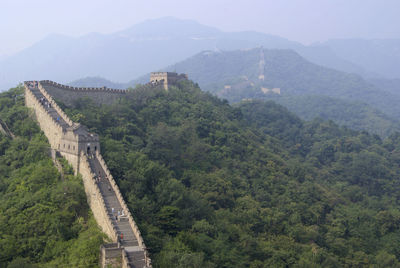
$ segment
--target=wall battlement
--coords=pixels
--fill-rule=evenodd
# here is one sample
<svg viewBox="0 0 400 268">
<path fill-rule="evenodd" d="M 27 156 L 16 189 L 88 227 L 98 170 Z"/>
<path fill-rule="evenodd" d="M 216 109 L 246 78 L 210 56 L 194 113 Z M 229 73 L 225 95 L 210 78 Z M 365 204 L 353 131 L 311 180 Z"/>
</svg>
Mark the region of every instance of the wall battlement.
<svg viewBox="0 0 400 268">
<path fill-rule="evenodd" d="M 51 148 L 67 159 L 74 169 L 75 173 L 79 173 L 82 177 L 88 203 L 98 224 L 111 240 L 115 243 L 122 253 L 110 256 L 120 256 L 122 267 L 151 267 L 151 261 L 148 255 L 147 250 L 140 232 L 124 200 L 114 179 L 100 153 L 100 146 L 98 134 L 89 132 L 86 127 L 71 120 L 57 104 L 48 89 L 57 88 L 64 91 L 65 86 L 46 80 L 44 81 L 28 81 L 24 83 L 25 89 L 25 100 L 26 106 L 32 108 L 39 124 L 49 141 Z M 106 90 L 107 94 L 121 94 L 116 91 L 110 91 Z M 103 268 L 107 264 L 106 260 L 102 265 Z M 85 92 L 94 92 L 87 89 Z"/>
<path fill-rule="evenodd" d="M 95 104 L 100 105 L 105 104 L 109 105 L 119 101 L 126 96 L 127 90 L 116 89 L 112 89 L 104 87 L 100 88 L 90 87 L 92 88 L 84 87 L 75 87 L 64 85 L 48 80 L 43 80 L 36 83 L 46 92 L 53 98 L 61 101 L 65 104 L 69 106 L 73 106 L 78 100 L 84 98 L 88 98 L 92 100 Z"/>
<path fill-rule="evenodd" d="M 65 90 L 76 91 L 83 92 L 81 91 L 96 92 L 103 92 L 120 94 L 124 94 L 128 91 L 127 90 L 119 89 L 115 89 L 104 87 L 76 87 L 60 84 L 56 82 L 49 80 L 41 80 L 40 83 L 42 84 L 46 84 L 54 86 Z"/>
</svg>

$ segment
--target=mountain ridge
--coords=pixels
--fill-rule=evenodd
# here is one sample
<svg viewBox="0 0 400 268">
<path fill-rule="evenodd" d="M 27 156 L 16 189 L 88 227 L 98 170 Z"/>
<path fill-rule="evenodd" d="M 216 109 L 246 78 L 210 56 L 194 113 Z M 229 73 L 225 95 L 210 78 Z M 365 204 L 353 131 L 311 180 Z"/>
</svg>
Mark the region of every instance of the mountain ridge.
<svg viewBox="0 0 400 268">
<path fill-rule="evenodd" d="M 271 99 L 283 105 L 303 118 L 309 120 L 315 117 L 321 117 L 325 119 L 331 119 L 340 124 L 360 130 L 363 129 L 379 135 L 386 136 L 399 129 L 399 120 L 400 110 L 396 108 L 400 95 L 391 90 L 385 90 L 385 83 L 375 84 L 357 75 L 343 72 L 317 65 L 308 61 L 292 50 L 285 50 L 257 48 L 249 50 L 223 51 L 205 51 L 197 54 L 183 61 L 162 69 L 164 71 L 174 71 L 186 73 L 204 89 L 232 102 L 238 102 L 244 99 Z M 131 86 L 136 83 L 144 83 L 148 81 L 149 74 L 127 84 Z M 324 112 L 317 99 L 324 103 L 328 112 Z M 274 87 L 279 94 L 272 94 Z"/>
<path fill-rule="evenodd" d="M 294 49 L 299 53 L 317 63 L 331 65 L 352 72 L 363 72 L 362 68 L 338 57 L 330 49 L 308 47 L 296 42 L 280 37 L 251 31 L 241 32 L 223 32 L 212 27 L 202 25 L 196 22 L 169 18 L 150 20 L 141 24 L 140 31 L 134 26 L 129 29 L 110 34 L 103 34 L 91 33 L 76 38 L 60 37 L 59 41 L 53 39 L 59 35 L 52 35 L 42 40 L 30 47 L 0 61 L 0 88 L 5 89 L 23 80 L 42 79 L 56 80 L 64 83 L 87 76 L 98 76 L 107 77 L 115 81 L 129 81 L 152 70 L 159 69 L 193 55 L 201 51 L 210 49 L 229 50 L 258 47 Z M 192 38 L 194 33 L 200 33 L 210 38 Z M 167 30 L 168 35 L 164 35 L 158 27 L 162 28 L 171 25 Z M 143 32 L 149 36 L 156 36 L 160 40 L 143 38 Z M 181 34 L 173 28 L 184 29 Z M 132 35 L 128 36 L 129 30 Z"/>
</svg>

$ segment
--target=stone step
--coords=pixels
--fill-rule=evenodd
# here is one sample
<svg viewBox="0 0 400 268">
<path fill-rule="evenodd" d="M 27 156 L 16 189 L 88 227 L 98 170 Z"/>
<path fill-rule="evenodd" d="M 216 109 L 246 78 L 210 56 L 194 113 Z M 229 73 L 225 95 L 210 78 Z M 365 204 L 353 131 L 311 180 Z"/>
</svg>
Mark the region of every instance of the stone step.
<svg viewBox="0 0 400 268">
<path fill-rule="evenodd" d="M 122 207 L 117 203 L 118 204 L 107 203 L 105 200 L 105 204 L 107 209 L 111 214 L 112 208 L 114 208 L 114 212 L 117 216 L 119 210 L 120 212 L 122 211 Z"/>
<path fill-rule="evenodd" d="M 139 260 L 143 260 L 145 259 L 144 252 L 142 251 L 138 252 L 127 252 L 127 256 L 131 259 L 136 260 L 134 259 Z"/>
<path fill-rule="evenodd" d="M 138 246 L 138 242 L 136 240 L 132 241 L 125 241 L 125 239 L 122 243 L 122 246 L 126 247 L 131 246 Z"/>
<path fill-rule="evenodd" d="M 122 240 L 122 244 L 125 246 L 137 246 L 139 245 L 137 240 L 131 237 L 129 237 L 125 238 L 125 234 Z"/>
<path fill-rule="evenodd" d="M 120 228 L 117 226 L 115 226 L 116 229 L 119 235 L 120 234 L 122 233 L 127 239 L 129 238 L 136 239 L 135 235 L 134 234 L 131 229 Z"/>
<path fill-rule="evenodd" d="M 105 194 L 104 197 L 105 200 L 111 203 L 119 203 L 119 202 L 116 196 L 114 196 L 116 195 L 112 196 L 108 194 Z"/>
<path fill-rule="evenodd" d="M 113 206 L 117 207 L 121 207 L 120 203 L 117 201 L 119 200 L 117 200 L 103 196 L 103 198 L 105 202 L 106 206 L 110 206 L 112 208 Z"/>
<path fill-rule="evenodd" d="M 108 199 L 110 198 L 103 197 L 104 199 L 105 204 L 111 208 L 114 207 L 115 210 L 117 207 L 122 208 L 121 204 L 117 201 L 113 200 Z"/>
<path fill-rule="evenodd" d="M 124 235 L 122 243 L 125 246 L 138 246 L 138 241 L 135 239 L 131 237 L 127 237 L 126 239 L 125 235 Z"/>
<path fill-rule="evenodd" d="M 127 258 L 128 256 L 129 263 L 131 266 L 132 267 L 137 268 L 141 268 L 145 267 L 145 262 L 144 253 L 141 254 L 143 255 L 127 253 Z"/>
<path fill-rule="evenodd" d="M 139 247 L 130 247 L 126 246 L 125 249 L 124 248 L 126 254 L 129 261 L 129 264 L 133 266 L 131 267 L 138 267 L 142 268 L 145 267 L 146 263 L 145 262 L 145 254 L 143 250 Z"/>
<path fill-rule="evenodd" d="M 117 209 L 121 210 L 122 207 L 119 202 L 107 200 L 107 198 L 104 198 L 105 204 L 106 206 L 110 208 L 110 209 L 114 207 L 114 209 L 116 209 L 117 211 Z"/>
<path fill-rule="evenodd" d="M 120 228 L 119 226 L 115 226 L 118 232 L 118 233 L 122 233 L 128 237 L 134 237 L 136 239 L 131 229 L 129 228 Z"/>
<path fill-rule="evenodd" d="M 118 226 L 116 226 L 119 232 L 123 232 L 121 233 L 128 235 L 132 234 L 134 236 L 132 231 L 131 228 L 122 226 L 123 227 L 116 225 Z"/>
</svg>

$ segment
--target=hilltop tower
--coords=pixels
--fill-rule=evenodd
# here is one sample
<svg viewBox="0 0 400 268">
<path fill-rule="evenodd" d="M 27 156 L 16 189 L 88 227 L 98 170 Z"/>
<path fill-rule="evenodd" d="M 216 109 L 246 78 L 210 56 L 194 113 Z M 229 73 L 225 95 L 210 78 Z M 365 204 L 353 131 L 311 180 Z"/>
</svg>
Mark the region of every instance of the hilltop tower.
<svg viewBox="0 0 400 268">
<path fill-rule="evenodd" d="M 178 74 L 175 72 L 152 72 L 150 76 L 150 83 L 155 84 L 159 83 L 163 83 L 164 89 L 167 90 L 169 85 L 174 85 L 179 81 L 184 80 L 188 80 L 188 75 L 186 74 Z"/>
</svg>

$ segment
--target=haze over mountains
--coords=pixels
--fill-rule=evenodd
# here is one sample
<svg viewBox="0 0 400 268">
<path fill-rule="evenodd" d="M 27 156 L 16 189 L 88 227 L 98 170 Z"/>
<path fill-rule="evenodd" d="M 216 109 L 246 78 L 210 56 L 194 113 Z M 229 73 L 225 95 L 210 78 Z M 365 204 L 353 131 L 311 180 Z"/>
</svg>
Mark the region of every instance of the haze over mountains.
<svg viewBox="0 0 400 268">
<path fill-rule="evenodd" d="M 341 58 L 346 59 L 355 64 L 362 67 L 369 72 L 374 73 L 377 75 L 388 78 L 400 78 L 400 70 L 399 66 L 400 60 L 400 39 L 374 39 L 370 40 L 356 39 L 334 39 L 318 44 L 317 47 L 329 47 L 335 54 Z"/>
<path fill-rule="evenodd" d="M 50 79 L 64 83 L 84 77 L 91 76 L 100 76 L 118 82 L 124 82 L 129 81 L 139 76 L 175 63 L 204 50 L 225 51 L 239 49 L 249 49 L 262 46 L 266 48 L 291 49 L 310 61 L 325 66 L 348 72 L 361 74 L 366 77 L 384 77 L 395 78 L 400 77 L 398 69 L 394 68 L 400 61 L 399 56 L 389 58 L 383 50 L 397 51 L 399 44 L 398 40 L 336 40 L 309 46 L 280 37 L 251 31 L 245 32 L 224 32 L 215 28 L 202 25 L 194 21 L 166 17 L 164 18 L 146 21 L 119 32 L 108 34 L 92 33 L 76 38 L 53 34 L 32 46 L 12 56 L 0 60 L 0 89 L 4 90 L 24 80 L 35 79 Z M 374 63 L 379 59 L 379 64 Z M 348 53 L 347 47 L 351 48 Z"/>
<path fill-rule="evenodd" d="M 309 120 L 318 117 L 328 120 L 332 120 L 341 125 L 345 125 L 354 129 L 365 130 L 382 136 L 386 136 L 400 129 L 400 124 L 397 119 L 400 115 L 400 110 L 397 104 L 400 100 L 400 94 L 396 89 L 398 80 L 377 79 L 368 81 L 356 74 L 351 74 L 317 65 L 308 61 L 292 50 L 270 49 L 255 48 L 250 50 L 241 50 L 221 52 L 205 51 L 183 61 L 168 67 L 162 70 L 187 73 L 191 79 L 199 83 L 201 88 L 210 92 L 233 103 L 251 99 L 273 100 L 283 105 L 304 119 Z M 139 78 L 136 82 L 141 83 L 148 81 L 148 75 Z"/>
</svg>

